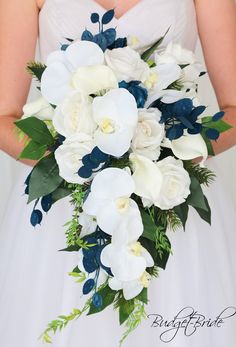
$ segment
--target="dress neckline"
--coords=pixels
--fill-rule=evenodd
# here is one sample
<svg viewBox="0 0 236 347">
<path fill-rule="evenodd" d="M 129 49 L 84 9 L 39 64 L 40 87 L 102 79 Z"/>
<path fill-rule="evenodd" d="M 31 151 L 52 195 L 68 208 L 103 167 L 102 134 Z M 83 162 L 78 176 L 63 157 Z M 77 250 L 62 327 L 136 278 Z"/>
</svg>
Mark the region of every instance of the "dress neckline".
<svg viewBox="0 0 236 347">
<path fill-rule="evenodd" d="M 145 0 L 139 0 L 139 2 L 138 2 L 130 8 L 119 17 L 114 16 L 114 20 L 118 22 L 124 19 L 131 14 L 141 7 L 145 2 Z M 104 6 L 100 4 L 95 0 L 85 0 L 91 4 L 91 7 L 95 7 L 99 8 L 99 9 L 104 11 L 108 11 L 108 9 L 104 7 Z M 44 8 L 50 0 L 45 0 L 40 10 L 40 15 L 42 11 L 43 13 Z"/>
<path fill-rule="evenodd" d="M 116 21 L 122 20 L 124 16 L 125 17 L 130 13 L 131 13 L 141 6 L 144 2 L 144 0 L 139 0 L 138 2 L 131 7 L 120 16 L 118 18 L 115 14 L 114 18 L 116 19 Z M 99 3 L 95 0 L 88 0 L 86 1 L 90 1 L 91 4 L 94 4 L 100 8 L 105 11 L 106 11 L 110 10 Z"/>
</svg>

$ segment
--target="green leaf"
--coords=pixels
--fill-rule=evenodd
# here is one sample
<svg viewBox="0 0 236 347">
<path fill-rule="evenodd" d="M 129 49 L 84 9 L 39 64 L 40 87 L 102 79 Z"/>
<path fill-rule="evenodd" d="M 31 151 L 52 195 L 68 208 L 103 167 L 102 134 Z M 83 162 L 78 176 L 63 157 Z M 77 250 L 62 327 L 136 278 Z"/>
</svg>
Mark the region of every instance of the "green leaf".
<svg viewBox="0 0 236 347">
<path fill-rule="evenodd" d="M 154 52 L 161 44 L 166 36 L 170 29 L 170 27 L 169 27 L 165 34 L 160 38 L 148 49 L 141 55 L 141 57 L 144 61 L 148 61 L 148 60 L 150 57 Z"/>
<path fill-rule="evenodd" d="M 187 204 L 192 206 L 192 207 L 201 209 L 205 211 L 208 211 L 208 207 L 206 203 L 205 197 L 202 190 L 201 186 L 199 182 L 195 177 L 191 176 L 191 182 L 190 189 L 191 193 L 188 197 L 186 201 Z"/>
<path fill-rule="evenodd" d="M 97 292 L 102 296 L 103 301 L 101 307 L 97 308 L 93 305 L 91 304 L 89 311 L 87 314 L 88 315 L 94 314 L 102 311 L 107 307 L 113 303 L 116 295 L 117 293 L 117 291 L 112 290 L 108 285 L 106 286 Z"/>
<path fill-rule="evenodd" d="M 178 206 L 174 207 L 174 210 L 180 219 L 182 223 L 184 228 L 185 228 L 186 223 L 188 216 L 189 208 L 187 203 L 186 202 Z"/>
<path fill-rule="evenodd" d="M 128 319 L 130 315 L 134 310 L 135 306 L 133 298 L 132 300 L 125 301 L 119 308 L 119 320 L 121 326 L 127 319 Z"/>
<path fill-rule="evenodd" d="M 38 160 L 42 158 L 45 153 L 47 149 L 47 147 L 46 145 L 42 145 L 38 143 L 31 140 L 28 144 L 20 154 L 18 158 L 19 159 L 25 159 Z"/>
<path fill-rule="evenodd" d="M 143 225 L 144 226 L 144 230 L 142 236 L 150 240 L 155 242 L 156 238 L 156 230 L 157 228 L 155 224 L 149 214 L 142 209 L 140 209 Z"/>
<path fill-rule="evenodd" d="M 28 117 L 28 118 L 20 120 L 15 122 L 16 126 L 24 132 L 30 138 L 34 141 L 42 145 L 51 145 L 54 143 L 54 139 L 51 134 L 46 125 L 43 121 L 35 117 Z"/>
<path fill-rule="evenodd" d="M 143 237 L 141 237 L 140 240 L 141 243 L 144 248 L 146 248 L 153 258 L 155 265 L 163 269 L 165 269 L 169 258 L 170 253 L 168 250 L 162 249 L 161 254 L 158 251 L 154 242 Z M 166 242 L 168 242 L 169 246 L 170 249 L 172 247 L 168 238 L 165 234 L 161 235 L 165 238 Z"/>
<path fill-rule="evenodd" d="M 66 248 L 58 250 L 61 252 L 63 251 L 68 252 L 77 252 L 79 251 L 81 247 L 80 246 L 76 244 L 77 245 L 71 245 Z"/>
<path fill-rule="evenodd" d="M 147 288 L 143 288 L 142 292 L 135 297 L 135 299 L 136 299 L 146 304 L 148 303 L 148 292 Z"/>
<path fill-rule="evenodd" d="M 215 154 L 211 140 L 209 140 L 205 134 L 205 130 L 204 127 L 201 133 L 202 136 L 205 142 L 207 147 L 209 157 L 210 156 L 215 156 Z"/>
<path fill-rule="evenodd" d="M 42 64 L 43 63 L 32 61 L 34 62 L 29 62 L 27 65 L 27 71 L 32 75 L 37 78 L 40 83 L 41 79 L 43 73 L 46 68 L 46 65 Z"/>
<path fill-rule="evenodd" d="M 63 180 L 59 175 L 59 169 L 53 153 L 52 153 L 46 157 L 42 158 L 36 165 L 33 169 L 30 177 L 29 186 L 29 194 L 28 203 L 38 198 L 42 197 L 51 193 L 55 191 L 59 187 Z"/>
<path fill-rule="evenodd" d="M 195 209 L 198 213 L 201 218 L 209 224 L 211 225 L 211 209 L 208 202 L 207 198 L 204 195 L 205 202 L 208 208 L 208 210 L 207 211 L 203 209 L 195 207 L 194 207 Z"/>
<path fill-rule="evenodd" d="M 72 193 L 71 189 L 64 187 L 58 187 L 52 194 L 52 199 L 53 203 L 54 203 L 68 196 Z"/>
<path fill-rule="evenodd" d="M 222 120 L 220 120 L 216 122 L 211 122 L 207 123 L 207 125 L 210 129 L 211 128 L 218 130 L 221 134 L 222 133 L 229 130 L 233 128 L 233 127 L 224 121 Z"/>
</svg>

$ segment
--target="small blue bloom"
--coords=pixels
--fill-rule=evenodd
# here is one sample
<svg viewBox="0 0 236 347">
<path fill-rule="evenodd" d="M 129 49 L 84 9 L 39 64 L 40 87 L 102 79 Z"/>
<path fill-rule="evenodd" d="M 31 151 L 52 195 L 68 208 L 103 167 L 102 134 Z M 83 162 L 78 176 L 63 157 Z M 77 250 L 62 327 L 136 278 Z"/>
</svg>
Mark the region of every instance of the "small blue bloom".
<svg viewBox="0 0 236 347">
<path fill-rule="evenodd" d="M 124 80 L 119 83 L 119 87 L 127 89 L 134 97 L 136 101 L 138 109 L 139 108 L 143 108 L 147 99 L 148 95 L 148 93 L 146 89 L 144 87 L 140 86 L 141 81 L 132 81 L 127 83 Z"/>
</svg>

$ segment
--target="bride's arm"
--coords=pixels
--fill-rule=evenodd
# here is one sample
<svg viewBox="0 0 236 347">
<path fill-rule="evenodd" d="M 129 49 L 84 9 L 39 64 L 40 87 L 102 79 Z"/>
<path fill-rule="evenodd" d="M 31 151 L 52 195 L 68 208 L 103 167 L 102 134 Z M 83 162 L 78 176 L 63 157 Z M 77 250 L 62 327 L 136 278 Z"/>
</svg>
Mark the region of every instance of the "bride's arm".
<svg viewBox="0 0 236 347">
<path fill-rule="evenodd" d="M 21 1 L 15 0 L 0 0 L 0 150 L 4 151 L 16 159 L 23 148 L 23 143 L 20 144 L 14 131 L 14 123 L 22 114 L 22 108 L 26 101 L 30 85 L 31 79 L 30 75 L 26 71 L 26 66 L 27 62 L 34 59 L 35 49 L 38 32 L 38 8 L 35 0 L 25 0 Z M 26 160 L 25 163 L 32 164 L 32 162 Z"/>
<path fill-rule="evenodd" d="M 207 67 L 208 72 L 214 88 L 220 108 L 226 112 L 225 116 L 225 120 L 233 126 L 234 128 L 222 134 L 219 140 L 213 144 L 216 153 L 222 152 L 236 144 L 236 5 L 235 0 L 195 0 L 199 32 Z"/>
</svg>

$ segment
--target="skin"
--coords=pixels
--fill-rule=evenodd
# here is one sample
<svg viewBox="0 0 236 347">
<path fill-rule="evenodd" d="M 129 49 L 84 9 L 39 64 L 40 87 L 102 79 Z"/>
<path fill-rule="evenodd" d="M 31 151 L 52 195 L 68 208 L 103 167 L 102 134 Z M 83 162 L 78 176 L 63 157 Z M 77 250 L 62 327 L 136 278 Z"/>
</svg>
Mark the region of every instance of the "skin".
<svg viewBox="0 0 236 347">
<path fill-rule="evenodd" d="M 0 57 L 0 149 L 16 159 L 24 146 L 18 139 L 14 133 L 14 122 L 22 116 L 22 108 L 26 102 L 31 80 L 30 76 L 25 69 L 27 62 L 34 59 L 35 49 L 38 32 L 38 16 L 40 9 L 43 5 L 44 1 L 26 0 L 22 1 L 10 0 L 0 0 L 0 46 L 1 48 Z M 225 120 L 233 126 L 234 128 L 227 132 L 222 134 L 219 140 L 213 144 L 216 154 L 220 153 L 236 145 L 236 90 L 235 92 L 236 78 L 236 6 L 234 0 L 195 0 L 196 12 L 200 38 L 202 45 L 209 75 L 215 90 L 220 109 L 226 112 Z M 119 1 L 101 0 L 96 0 L 100 5 L 107 9 L 114 7 L 116 8 L 116 17 L 119 18 L 127 11 L 137 4 L 140 0 Z M 24 160 L 24 164 L 33 165 L 34 161 Z"/>
</svg>

